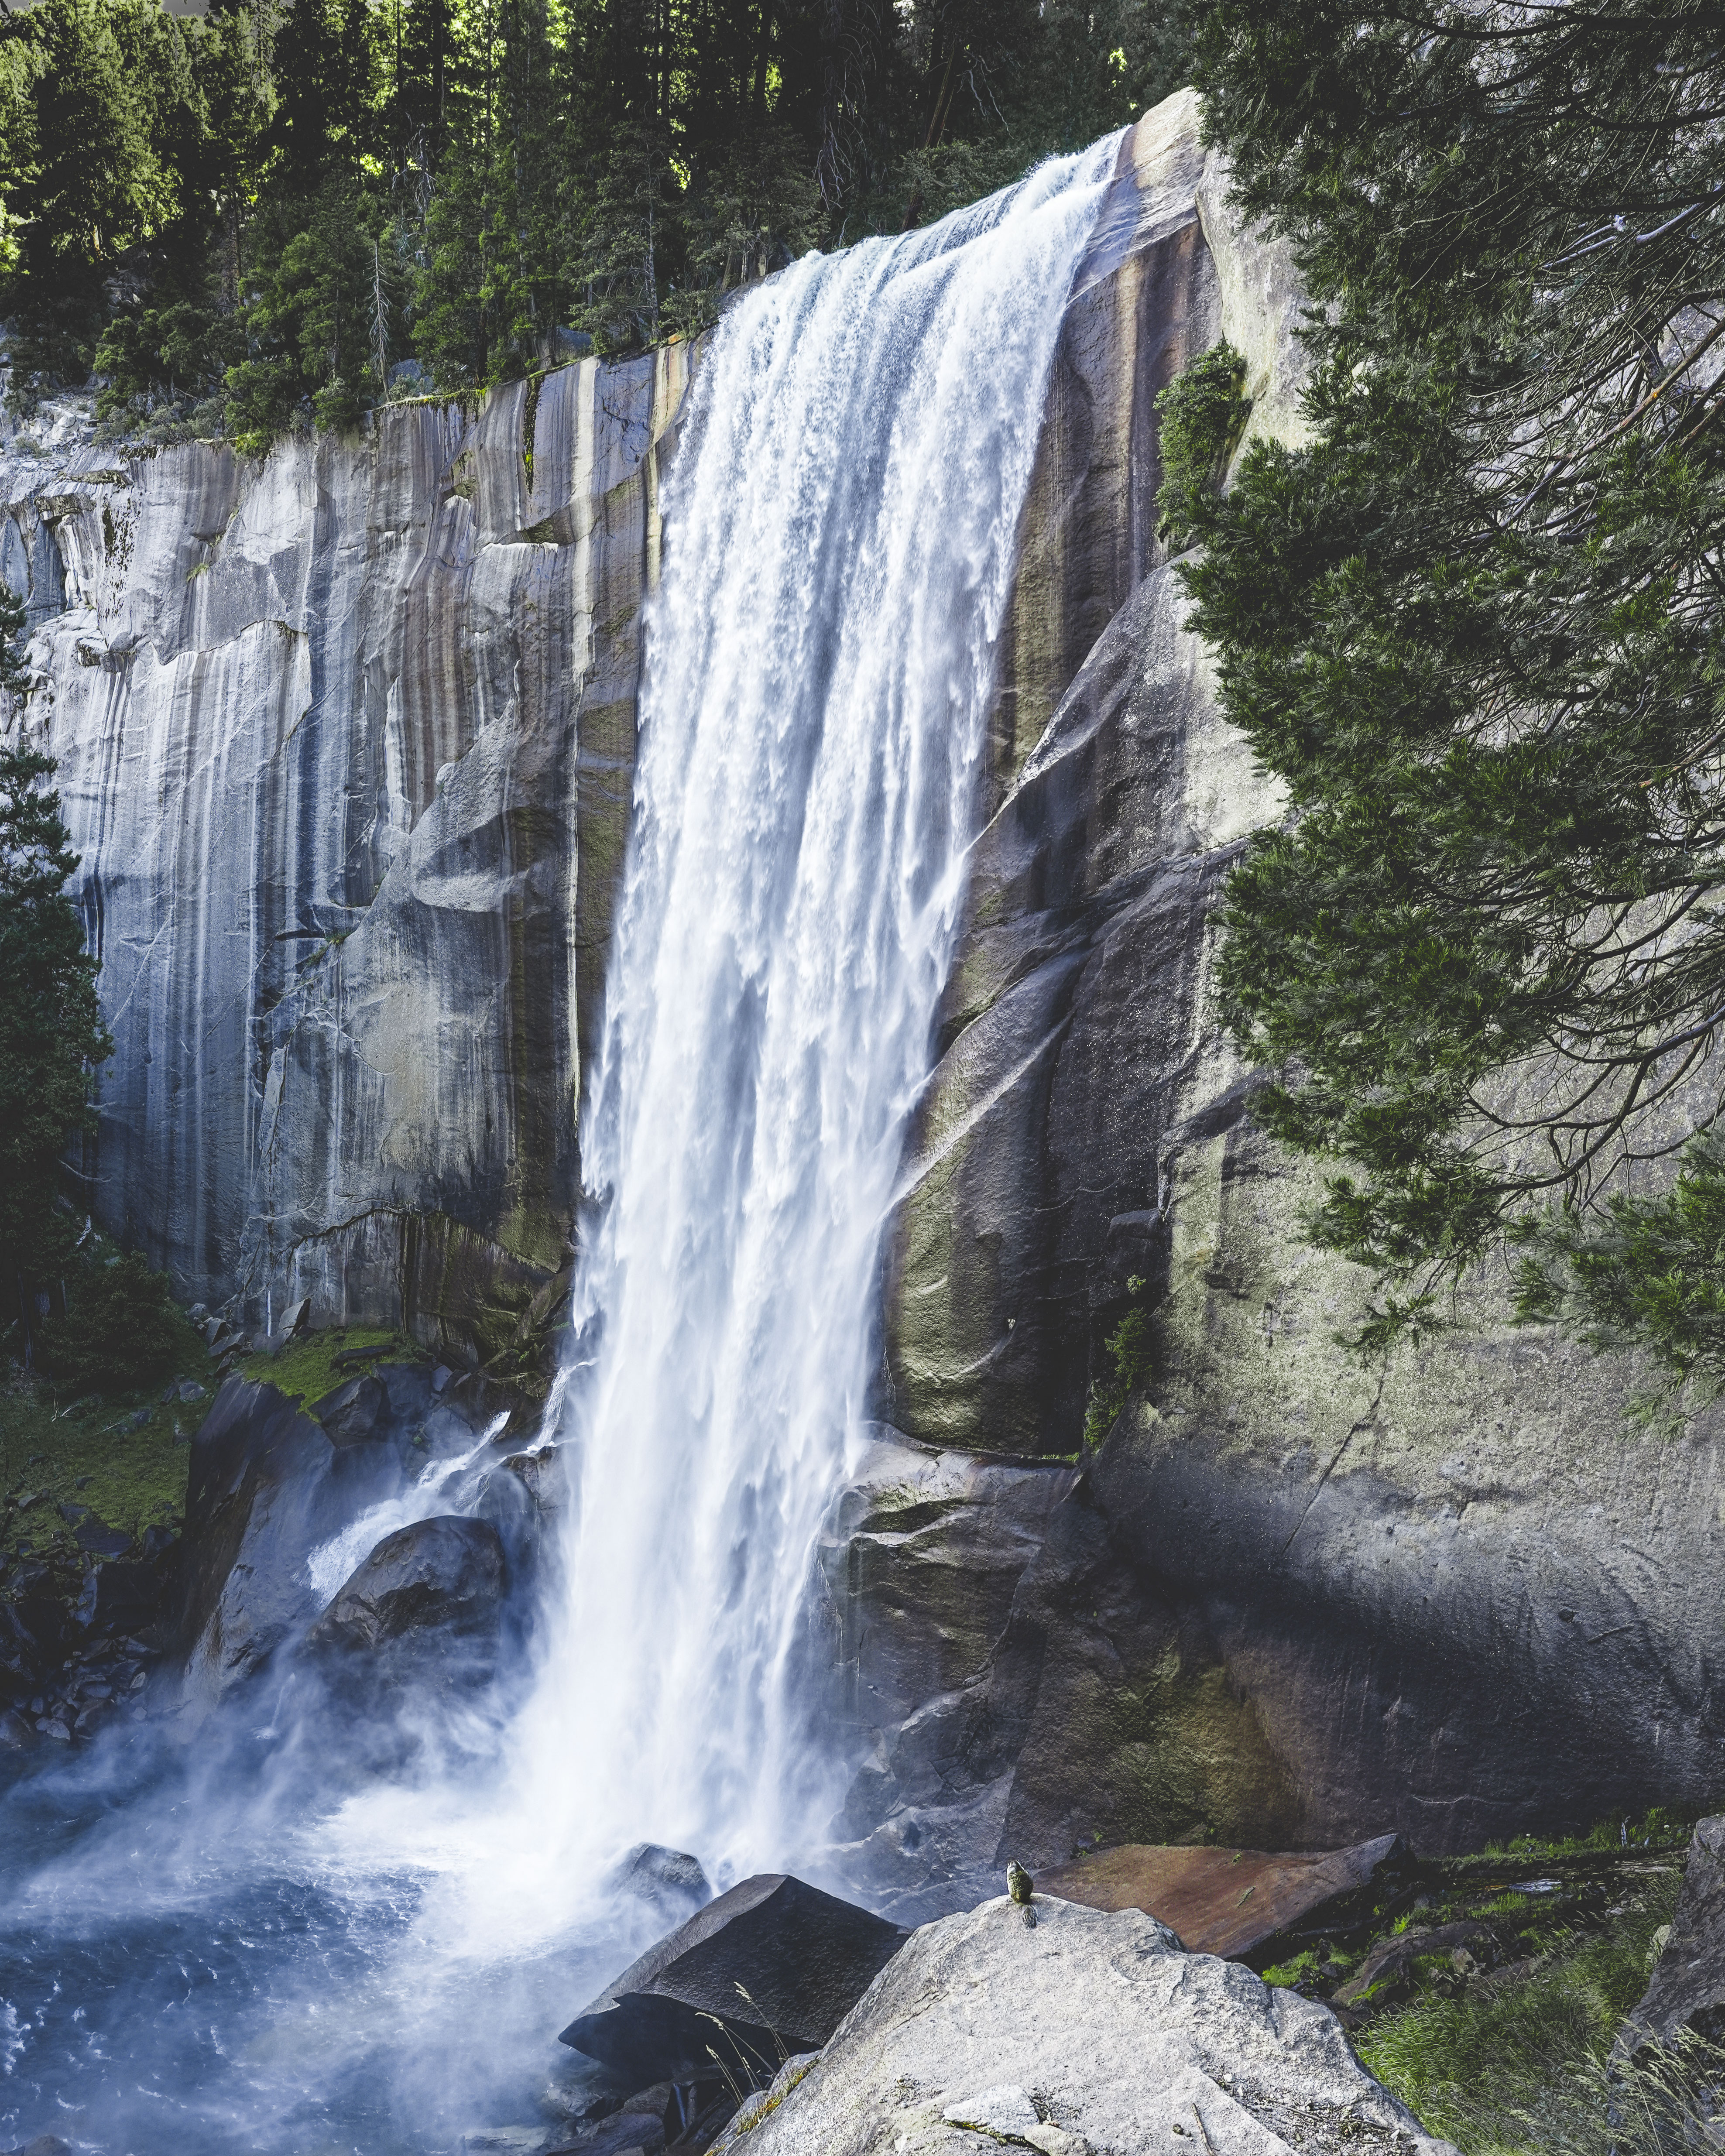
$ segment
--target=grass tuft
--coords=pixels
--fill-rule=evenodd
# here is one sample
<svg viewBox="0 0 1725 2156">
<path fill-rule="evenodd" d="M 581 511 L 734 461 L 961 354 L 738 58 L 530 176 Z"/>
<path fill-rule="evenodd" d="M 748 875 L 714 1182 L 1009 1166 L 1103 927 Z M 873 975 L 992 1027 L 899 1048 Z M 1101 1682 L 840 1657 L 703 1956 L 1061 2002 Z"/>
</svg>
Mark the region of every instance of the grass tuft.
<svg viewBox="0 0 1725 2156">
<path fill-rule="evenodd" d="M 1360 2056 L 1370 2070 L 1415 2112 L 1431 2132 L 1453 2141 L 1466 2156 L 1607 2156 L 1660 2149 L 1660 2140 L 1626 2141 L 1610 2113 L 1621 2108 L 1607 2075 L 1608 2053 L 1623 2020 L 1645 1989 L 1656 1931 L 1670 1920 L 1678 1885 L 1675 1874 L 1650 1891 L 1641 1908 L 1626 1912 L 1609 1933 L 1558 1945 L 1524 1982 L 1488 1986 L 1458 1998 L 1428 1993 L 1372 2025 L 1357 2041 Z M 1670 2096 L 1656 2101 L 1644 2067 L 1641 2112 L 1651 2118 Z"/>
</svg>

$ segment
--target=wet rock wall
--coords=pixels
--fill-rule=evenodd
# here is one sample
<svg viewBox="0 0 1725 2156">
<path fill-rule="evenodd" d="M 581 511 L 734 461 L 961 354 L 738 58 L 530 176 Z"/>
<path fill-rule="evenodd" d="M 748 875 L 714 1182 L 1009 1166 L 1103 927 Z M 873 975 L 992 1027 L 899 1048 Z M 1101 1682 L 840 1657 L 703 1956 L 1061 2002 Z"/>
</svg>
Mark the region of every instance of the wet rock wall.
<svg viewBox="0 0 1725 2156">
<path fill-rule="evenodd" d="M 1 456 L 0 569 L 28 596 L 34 631 L 26 729 L 54 755 L 116 1055 L 102 1073 L 100 1131 L 80 1163 L 86 1203 L 100 1224 L 170 1270 L 179 1293 L 259 1325 L 304 1295 L 318 1322 L 405 1322 L 429 1342 L 469 1358 L 508 1351 L 548 1310 L 569 1254 L 581 1053 L 594 1019 L 629 803 L 641 608 L 658 547 L 658 488 L 690 369 L 686 346 L 624 366 L 584 362 L 468 406 L 419 402 L 384 409 L 362 439 L 286 441 L 260 461 L 203 444 L 124 457 L 90 443 L 86 414 L 64 409 L 39 450 L 14 433 Z"/>
</svg>

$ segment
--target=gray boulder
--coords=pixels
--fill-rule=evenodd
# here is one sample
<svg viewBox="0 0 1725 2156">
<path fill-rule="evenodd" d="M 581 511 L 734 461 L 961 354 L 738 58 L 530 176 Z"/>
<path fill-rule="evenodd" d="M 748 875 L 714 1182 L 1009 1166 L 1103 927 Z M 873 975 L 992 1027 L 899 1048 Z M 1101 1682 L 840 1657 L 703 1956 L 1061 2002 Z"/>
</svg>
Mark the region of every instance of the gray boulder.
<svg viewBox="0 0 1725 2156">
<path fill-rule="evenodd" d="M 1698 1822 L 1690 1843 L 1681 1888 L 1668 1938 L 1653 1969 L 1648 1988 L 1630 2016 L 1615 2046 L 1619 2053 L 1639 2050 L 1650 2044 L 1671 2047 L 1685 2030 L 1715 2043 L 1725 2035 L 1725 1816 L 1712 1816 Z"/>
<path fill-rule="evenodd" d="M 414 1522 L 383 1538 L 342 1586 L 308 1635 L 311 1648 L 370 1655 L 414 1635 L 442 1631 L 470 1636 L 495 1635 L 500 1622 L 507 1575 L 502 1544 L 496 1529 L 485 1520 L 447 1516 Z"/>
<path fill-rule="evenodd" d="M 887 1965 L 816 2061 L 789 2061 L 772 2092 L 747 2102 L 715 2150 L 768 2156 L 979 2156 L 1004 2143 L 1060 2156 L 1277 2156 L 1345 2148 L 1353 2156 L 1454 2156 L 1358 2064 L 1328 2009 L 1265 1984 L 1239 1964 L 1182 1953 L 1166 1928 L 1138 1911 L 1105 1913 L 1039 1897 L 1034 1928 L 1004 1897 L 922 1928 Z"/>
<path fill-rule="evenodd" d="M 561 2033 L 559 2041 L 603 2062 L 636 2083 L 691 2082 L 711 2076 L 716 2051 L 726 2069 L 746 2081 L 788 2049 L 809 2049 L 824 2042 L 903 1939 L 893 1924 L 787 1875 L 767 1874 L 747 1880 L 721 1896 L 633 1963 Z"/>
<path fill-rule="evenodd" d="M 690 1854 L 644 1841 L 630 1848 L 614 1869 L 606 1883 L 611 1892 L 641 1903 L 668 1923 L 682 1924 L 713 1901 L 713 1890 L 698 1860 Z"/>
<path fill-rule="evenodd" d="M 270 1385 L 234 1376 L 226 1380 L 192 1442 L 185 1528 L 180 1546 L 176 1634 L 186 1661 L 184 1695 L 187 1708 L 200 1712 L 266 1667 L 286 1644 L 301 1639 L 324 1608 L 307 1572 L 311 1553 L 373 1504 L 398 1495 L 434 1458 L 472 1444 L 472 1426 L 449 1399 L 434 1399 L 428 1371 L 393 1363 L 344 1386 L 312 1413 Z"/>
</svg>

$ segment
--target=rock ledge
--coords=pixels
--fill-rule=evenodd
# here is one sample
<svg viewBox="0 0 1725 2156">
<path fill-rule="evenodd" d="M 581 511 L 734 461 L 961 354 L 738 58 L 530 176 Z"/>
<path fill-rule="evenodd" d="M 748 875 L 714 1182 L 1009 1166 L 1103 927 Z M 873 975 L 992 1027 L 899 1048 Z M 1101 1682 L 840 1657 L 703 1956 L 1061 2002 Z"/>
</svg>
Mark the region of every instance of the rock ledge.
<svg viewBox="0 0 1725 2156">
<path fill-rule="evenodd" d="M 747 2102 L 714 2156 L 977 2156 L 1004 2143 L 1063 2156 L 1455 2156 L 1358 2065 L 1328 2010 L 1263 1983 L 1239 1964 L 1183 1953 L 1166 1928 L 1137 1910 L 1102 1913 L 1039 1894 L 1034 1929 L 1004 1897 L 921 1928 L 888 1964 L 816 2059 L 790 2061 L 771 2091 Z"/>
</svg>

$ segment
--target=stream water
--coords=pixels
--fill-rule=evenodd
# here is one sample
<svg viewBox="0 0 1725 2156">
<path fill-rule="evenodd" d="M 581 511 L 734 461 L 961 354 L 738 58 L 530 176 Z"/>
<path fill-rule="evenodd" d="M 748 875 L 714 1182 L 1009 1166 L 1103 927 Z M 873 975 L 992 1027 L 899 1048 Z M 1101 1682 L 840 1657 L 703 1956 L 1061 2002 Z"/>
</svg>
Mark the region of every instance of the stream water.
<svg viewBox="0 0 1725 2156">
<path fill-rule="evenodd" d="M 52 2133 L 118 2154 L 454 2149 L 469 2124 L 531 2118 L 558 2028 L 658 1926 L 607 1897 L 608 1865 L 644 1838 L 694 1851 L 717 1887 L 763 1867 L 829 1871 L 824 1835 L 849 1764 L 808 1719 L 809 1572 L 821 1517 L 843 1480 L 873 1360 L 880 1242 L 954 945 L 999 637 L 1060 319 L 1115 156 L 1109 142 L 927 230 L 806 259 L 732 305 L 701 359 L 665 504 L 665 574 L 649 614 L 635 810 L 601 1050 L 583 1114 L 586 1199 L 571 1347 L 550 1413 L 569 1471 L 566 1532 L 531 1668 L 412 1774 L 368 1779 L 348 1773 L 281 1691 L 187 1743 L 146 1730 L 21 1773 L 0 1799 L 0 2134 Z M 324 1564 L 331 1583 L 363 1553 L 358 1529 Z"/>
</svg>

